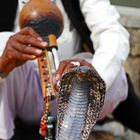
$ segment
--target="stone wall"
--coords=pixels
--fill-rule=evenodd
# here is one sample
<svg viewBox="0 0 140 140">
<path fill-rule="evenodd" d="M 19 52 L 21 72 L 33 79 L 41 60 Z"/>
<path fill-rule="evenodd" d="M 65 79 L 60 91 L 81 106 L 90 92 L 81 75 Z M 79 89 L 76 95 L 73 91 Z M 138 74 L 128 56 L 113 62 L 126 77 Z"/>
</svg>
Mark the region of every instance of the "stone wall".
<svg viewBox="0 0 140 140">
<path fill-rule="evenodd" d="M 137 94 L 140 95 L 140 28 L 127 28 L 130 34 L 130 44 L 131 48 L 130 49 L 130 53 L 128 58 L 125 64 L 125 68 L 126 70 L 129 74 L 131 78 L 133 83 L 134 83 L 134 87 Z"/>
<path fill-rule="evenodd" d="M 132 81 L 134 85 L 134 88 L 137 94 L 140 96 L 140 8 L 138 9 L 139 8 L 122 7 L 117 7 L 117 8 L 121 16 L 120 21 L 123 24 L 130 34 L 130 53 L 128 58 L 125 64 L 125 68 L 128 73 L 129 74 Z"/>
</svg>

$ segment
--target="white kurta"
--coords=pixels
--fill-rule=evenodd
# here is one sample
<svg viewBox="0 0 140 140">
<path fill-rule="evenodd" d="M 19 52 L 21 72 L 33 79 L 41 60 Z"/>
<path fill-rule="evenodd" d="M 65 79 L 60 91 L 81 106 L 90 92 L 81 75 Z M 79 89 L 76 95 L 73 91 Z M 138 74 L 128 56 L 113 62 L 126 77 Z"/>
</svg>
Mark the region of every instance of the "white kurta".
<svg viewBox="0 0 140 140">
<path fill-rule="evenodd" d="M 92 33 L 91 35 L 91 39 L 94 43 L 95 52 L 94 56 L 83 54 L 78 55 L 77 57 L 83 57 L 89 61 L 90 61 L 97 71 L 105 81 L 107 87 L 107 91 L 104 105 L 100 115 L 100 119 L 104 118 L 106 115 L 111 113 L 118 104 L 122 101 L 126 99 L 127 95 L 127 83 L 124 71 L 122 70 L 122 66 L 128 55 L 129 51 L 129 35 L 127 31 L 122 27 L 118 21 L 119 15 L 114 6 L 112 6 L 108 0 L 80 0 L 80 5 L 87 24 Z M 2 121 L 0 123 L 0 139 L 9 139 L 13 135 L 14 125 L 13 121 L 16 115 L 17 115 L 24 121 L 32 123 L 33 121 L 39 122 L 43 107 L 43 101 L 40 88 L 38 73 L 36 70 L 37 66 L 35 62 L 29 62 L 24 65 L 13 70 L 5 79 L 0 81 L 0 116 Z M 60 0 L 56 0 L 56 3 L 60 9 L 64 17 L 64 29 L 62 35 L 57 39 L 58 47 L 59 47 L 58 52 L 60 60 L 67 59 L 72 57 L 78 54 L 78 50 L 80 39 L 75 29 L 70 32 L 70 22 L 65 12 Z M 0 32 L 0 52 L 2 53 L 6 42 L 8 38 L 14 32 Z M 17 21 L 18 17 L 17 15 L 15 26 L 15 33 L 19 30 Z M 23 6 L 21 0 L 19 0 L 19 10 Z M 55 104 L 53 108 L 53 113 L 56 112 Z"/>
</svg>

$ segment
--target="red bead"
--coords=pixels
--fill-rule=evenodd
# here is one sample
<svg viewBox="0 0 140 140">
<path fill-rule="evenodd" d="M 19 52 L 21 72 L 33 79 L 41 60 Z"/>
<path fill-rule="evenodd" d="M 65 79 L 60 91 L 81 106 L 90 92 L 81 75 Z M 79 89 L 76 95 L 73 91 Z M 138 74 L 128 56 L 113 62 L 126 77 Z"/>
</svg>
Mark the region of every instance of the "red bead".
<svg viewBox="0 0 140 140">
<path fill-rule="evenodd" d="M 48 136 L 47 135 L 47 131 L 46 124 L 45 123 L 41 123 L 40 126 L 40 128 L 39 133 L 44 137 Z"/>
</svg>

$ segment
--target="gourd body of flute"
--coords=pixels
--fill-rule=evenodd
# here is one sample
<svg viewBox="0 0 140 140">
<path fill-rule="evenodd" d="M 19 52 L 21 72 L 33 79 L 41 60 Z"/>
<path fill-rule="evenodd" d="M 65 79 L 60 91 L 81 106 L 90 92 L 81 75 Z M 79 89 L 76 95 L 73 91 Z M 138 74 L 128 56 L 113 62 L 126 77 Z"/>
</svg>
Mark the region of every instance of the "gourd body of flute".
<svg viewBox="0 0 140 140">
<path fill-rule="evenodd" d="M 49 0 L 30 0 L 29 2 L 25 4 L 25 5 L 21 11 L 19 18 L 19 22 L 20 28 L 22 28 L 28 26 L 32 27 L 37 33 L 43 37 L 47 36 L 51 34 L 55 35 L 57 39 L 58 36 L 59 37 L 62 32 L 63 28 L 63 17 L 60 11 L 56 5 Z"/>
</svg>

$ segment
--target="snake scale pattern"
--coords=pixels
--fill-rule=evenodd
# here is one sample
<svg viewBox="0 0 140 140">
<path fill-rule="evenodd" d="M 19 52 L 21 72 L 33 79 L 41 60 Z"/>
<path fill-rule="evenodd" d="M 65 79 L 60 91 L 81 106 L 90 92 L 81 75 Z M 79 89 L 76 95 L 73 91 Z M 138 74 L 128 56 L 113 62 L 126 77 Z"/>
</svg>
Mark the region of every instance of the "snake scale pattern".
<svg viewBox="0 0 140 140">
<path fill-rule="evenodd" d="M 105 93 L 105 84 L 104 82 L 96 71 L 95 69 L 91 69 L 87 67 L 83 66 L 79 66 L 81 67 L 76 67 L 71 70 L 63 75 L 60 84 L 60 92 L 58 98 L 58 103 L 57 128 L 56 139 L 59 140 L 87 140 L 93 127 L 98 119 L 100 110 L 101 110 L 104 103 Z"/>
</svg>

